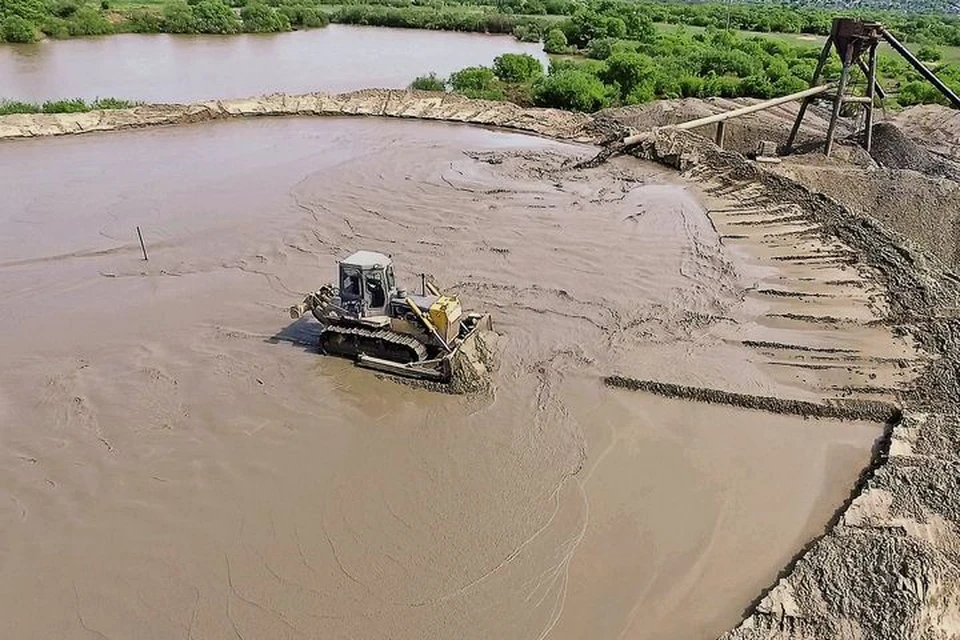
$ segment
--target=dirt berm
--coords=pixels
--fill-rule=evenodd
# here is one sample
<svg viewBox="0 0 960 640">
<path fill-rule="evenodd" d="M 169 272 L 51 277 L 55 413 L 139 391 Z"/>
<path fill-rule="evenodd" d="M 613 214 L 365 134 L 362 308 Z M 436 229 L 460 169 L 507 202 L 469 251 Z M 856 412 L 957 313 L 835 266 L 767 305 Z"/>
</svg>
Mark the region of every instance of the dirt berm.
<svg viewBox="0 0 960 640">
<path fill-rule="evenodd" d="M 341 94 L 272 95 L 245 99 L 219 100 L 190 104 L 155 104 L 126 109 L 92 111 L 87 113 L 13 115 L 0 117 L 0 140 L 109 131 L 156 126 L 183 124 L 238 117 L 277 116 L 378 116 L 461 122 L 506 128 L 568 140 L 584 142 L 595 142 L 606 137 L 590 116 L 553 109 L 525 109 L 510 103 L 475 100 L 445 93 L 392 90 L 363 90 Z"/>
<path fill-rule="evenodd" d="M 820 227 L 823 234 L 840 240 L 877 273 L 885 288 L 890 312 L 884 322 L 912 336 L 933 362 L 910 390 L 899 394 L 904 416 L 897 424 L 891 424 L 859 486 L 831 522 L 828 532 L 803 549 L 774 585 L 747 609 L 743 623 L 723 636 L 724 640 L 795 639 L 946 639 L 960 636 L 960 416 L 954 402 L 960 394 L 960 319 L 957 314 L 958 280 L 940 265 L 956 261 L 956 239 L 944 233 L 955 218 L 930 218 L 938 213 L 927 208 L 897 217 L 890 214 L 905 198 L 922 198 L 933 180 L 943 190 L 934 203 L 955 194 L 956 183 L 946 177 L 894 168 L 878 169 L 875 160 L 860 157 L 858 168 L 842 161 L 831 162 L 834 180 L 827 180 L 826 168 L 813 156 L 793 160 L 776 169 L 763 168 L 734 151 L 723 151 L 699 135 L 662 129 L 651 133 L 629 153 L 674 168 L 702 189 L 749 201 L 753 207 L 792 205 Z M 669 105 L 654 105 L 641 112 L 606 113 L 597 118 L 551 110 L 535 110 L 444 95 L 397 91 L 364 91 L 336 96 L 317 94 L 202 103 L 193 105 L 159 105 L 85 114 L 9 116 L 0 118 L 0 139 L 55 135 L 194 122 L 229 117 L 277 115 L 369 115 L 434 119 L 504 127 L 563 139 L 595 143 L 610 140 L 630 126 L 636 130 L 664 123 Z M 879 192 L 873 200 L 842 195 L 891 184 L 887 177 L 906 180 L 908 172 L 918 176 L 914 191 Z M 764 121 L 733 145 L 745 151 L 754 136 L 773 138 L 783 123 Z M 883 153 L 890 164 L 903 154 L 902 143 L 893 132 Z M 944 149 L 956 148 L 960 135 L 942 134 L 939 138 Z M 789 121 L 786 111 L 778 120 Z"/>
</svg>

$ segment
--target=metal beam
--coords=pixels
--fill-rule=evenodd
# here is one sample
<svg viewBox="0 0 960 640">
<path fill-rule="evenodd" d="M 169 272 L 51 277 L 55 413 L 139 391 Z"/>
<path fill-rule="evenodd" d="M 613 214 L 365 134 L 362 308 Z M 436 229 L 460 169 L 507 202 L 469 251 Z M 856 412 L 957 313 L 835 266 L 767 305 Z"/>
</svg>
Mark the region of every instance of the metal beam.
<svg viewBox="0 0 960 640">
<path fill-rule="evenodd" d="M 885 28 L 881 32 L 884 39 L 901 55 L 926 79 L 930 82 L 952 103 L 955 108 L 960 109 L 960 97 L 945 84 L 890 33 Z"/>
<path fill-rule="evenodd" d="M 874 92 L 876 96 L 880 98 L 881 101 L 886 100 L 887 96 L 886 92 L 877 80 L 874 83 Z M 858 65 L 865 77 L 869 78 L 871 74 L 870 70 L 862 58 L 857 60 Z"/>
<path fill-rule="evenodd" d="M 832 89 L 835 85 L 831 84 L 820 85 L 806 90 L 726 112 L 674 125 L 669 125 L 661 128 L 670 128 L 682 130 L 687 130 L 724 122 L 730 119 L 747 115 L 794 101 L 819 95 Z M 636 144 L 645 138 L 645 134 L 637 134 L 623 139 L 622 143 L 626 145 Z"/>
</svg>

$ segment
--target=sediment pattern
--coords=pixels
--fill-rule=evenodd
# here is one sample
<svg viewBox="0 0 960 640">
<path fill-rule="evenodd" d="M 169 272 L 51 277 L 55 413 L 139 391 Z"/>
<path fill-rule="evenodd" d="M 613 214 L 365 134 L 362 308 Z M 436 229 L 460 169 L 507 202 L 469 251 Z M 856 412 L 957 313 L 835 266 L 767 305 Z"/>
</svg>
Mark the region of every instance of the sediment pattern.
<svg viewBox="0 0 960 640">
<path fill-rule="evenodd" d="M 909 333 L 933 359 L 911 390 L 898 393 L 905 408 L 903 420 L 891 428 L 874 467 L 866 475 L 854 498 L 842 509 L 828 533 L 810 545 L 757 602 L 741 625 L 724 636 L 725 640 L 858 638 L 950 638 L 960 634 L 960 419 L 953 404 L 960 388 L 960 322 L 947 311 L 957 303 L 956 285 L 922 257 L 923 252 L 905 249 L 878 222 L 852 213 L 833 200 L 788 177 L 766 171 L 737 154 L 721 150 L 697 135 L 659 130 L 630 153 L 677 169 L 690 179 L 733 198 L 742 192 L 753 205 L 795 205 L 804 221 L 817 224 L 814 233 L 839 239 L 882 278 L 889 312 L 885 322 L 897 331 Z M 450 95 L 397 91 L 364 91 L 338 95 L 279 96 L 188 105 L 150 105 L 133 109 L 76 114 L 8 116 L 0 118 L 0 140 L 179 124 L 235 117 L 297 115 L 366 115 L 465 122 L 506 128 L 575 141 L 596 143 L 608 137 L 605 128 L 586 115 L 470 100 Z"/>
</svg>

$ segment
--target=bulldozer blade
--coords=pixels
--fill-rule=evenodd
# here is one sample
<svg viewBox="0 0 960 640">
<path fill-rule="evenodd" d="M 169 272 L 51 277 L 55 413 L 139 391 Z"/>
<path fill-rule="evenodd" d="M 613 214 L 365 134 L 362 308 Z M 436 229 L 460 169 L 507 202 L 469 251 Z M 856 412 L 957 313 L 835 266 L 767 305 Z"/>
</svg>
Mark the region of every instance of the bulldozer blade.
<svg viewBox="0 0 960 640">
<path fill-rule="evenodd" d="M 404 377 L 428 380 L 438 382 L 446 382 L 445 368 L 433 369 L 425 367 L 420 363 L 403 364 L 375 357 L 360 354 L 355 362 L 358 366 Z"/>
</svg>

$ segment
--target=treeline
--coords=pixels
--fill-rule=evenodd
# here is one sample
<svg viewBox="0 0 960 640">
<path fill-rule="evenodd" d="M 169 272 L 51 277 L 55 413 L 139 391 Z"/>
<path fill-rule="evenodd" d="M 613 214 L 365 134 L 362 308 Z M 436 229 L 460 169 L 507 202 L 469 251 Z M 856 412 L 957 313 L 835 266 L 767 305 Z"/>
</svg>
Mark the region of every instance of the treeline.
<svg viewBox="0 0 960 640">
<path fill-rule="evenodd" d="M 448 80 L 426 75 L 414 82 L 413 88 L 454 91 L 473 97 L 511 100 L 520 104 L 586 111 L 613 106 L 639 104 L 658 99 L 722 97 L 766 99 L 799 91 L 809 86 L 820 51 L 758 36 L 744 37 L 732 31 L 708 28 L 695 34 L 682 29 L 671 32 L 658 31 L 643 12 L 633 4 L 617 6 L 610 0 L 599 0 L 546 32 L 547 47 L 573 48 L 586 53 L 587 58 L 555 59 L 545 71 L 533 57 L 523 57 L 523 74 L 504 72 L 505 60 L 514 68 L 520 65 L 516 56 L 501 56 L 492 68 L 472 67 L 453 74 Z M 945 102 L 942 96 L 898 56 L 884 54 L 879 61 L 879 78 L 902 106 L 924 103 Z M 960 91 L 960 66 L 940 65 L 937 72 L 947 83 Z M 833 59 L 826 68 L 826 78 L 837 79 L 840 71 L 839 60 Z M 865 85 L 865 78 L 855 70 L 852 82 Z"/>
<path fill-rule="evenodd" d="M 955 0 L 784 0 L 781 4 L 804 8 L 824 8 L 847 11 L 853 9 L 876 11 L 895 11 L 905 13 L 943 14 L 960 14 L 960 7 Z M 764 3 L 768 0 L 741 0 L 745 2 Z"/>
<path fill-rule="evenodd" d="M 880 11 L 818 9 L 814 8 L 747 4 L 660 2 L 638 0 L 629 3 L 654 23 L 739 30 L 766 33 L 829 35 L 834 17 L 858 17 L 880 21 L 900 38 L 913 43 L 946 46 L 960 46 L 960 17 L 943 15 L 905 14 Z M 482 13 L 486 21 L 493 25 L 533 23 L 542 26 L 549 24 L 549 20 L 538 20 L 537 17 L 572 16 L 591 3 L 587 0 L 320 0 L 326 4 L 351 5 L 352 10 L 346 19 L 335 17 L 333 21 L 394 27 L 396 22 L 429 23 L 428 10 L 440 13 L 458 29 L 501 33 L 506 31 L 493 31 L 477 19 L 478 13 L 458 12 L 457 7 L 471 7 Z M 381 11 L 379 7 L 391 7 L 393 11 Z M 364 23 L 354 16 L 363 16 Z"/>
<path fill-rule="evenodd" d="M 0 0 L 0 40 L 25 43 L 45 35 L 58 38 L 119 32 L 225 33 L 281 31 L 324 26 L 329 21 L 353 24 L 512 34 L 525 41 L 543 40 L 552 25 L 598 4 L 592 0 L 169 0 L 166 4 L 139 7 L 111 6 L 111 0 Z M 649 22 L 770 33 L 826 35 L 836 15 L 853 15 L 881 21 L 902 39 L 914 43 L 941 46 L 960 46 L 960 17 L 810 7 L 805 0 L 796 0 L 797 7 L 765 4 L 695 3 L 637 0 L 629 3 L 630 11 L 642 14 Z"/>
<path fill-rule="evenodd" d="M 383 4 L 374 5 L 366 4 L 342 6 L 330 15 L 331 22 L 346 24 L 456 31 L 475 32 L 494 34 L 515 34 L 518 39 L 535 42 L 540 40 L 540 34 L 547 26 L 534 18 L 473 9 L 461 6 L 435 7 L 417 6 L 400 7 Z"/>
<path fill-rule="evenodd" d="M 97 4 L 84 0 L 0 0 L 0 41 L 25 43 L 36 41 L 43 35 L 54 38 L 112 34 L 120 32 L 147 33 L 198 33 L 221 34 L 277 32 L 300 28 L 322 27 L 330 22 L 326 14 L 313 0 L 231 0 L 173 0 L 158 7 L 111 8 L 110 0 L 101 0 Z"/>
</svg>

